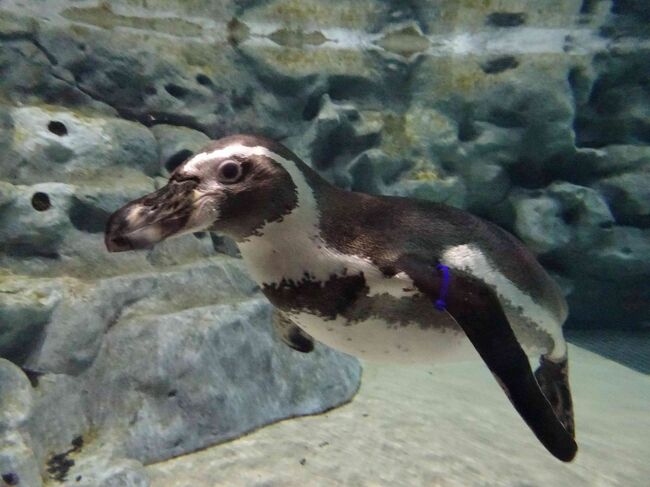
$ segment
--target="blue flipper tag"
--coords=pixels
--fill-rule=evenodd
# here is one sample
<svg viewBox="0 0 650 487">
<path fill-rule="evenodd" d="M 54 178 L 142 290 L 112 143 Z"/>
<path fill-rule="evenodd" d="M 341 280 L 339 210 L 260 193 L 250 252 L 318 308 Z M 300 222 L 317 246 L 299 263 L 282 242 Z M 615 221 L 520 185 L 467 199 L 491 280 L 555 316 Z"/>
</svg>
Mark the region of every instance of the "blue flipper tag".
<svg viewBox="0 0 650 487">
<path fill-rule="evenodd" d="M 450 277 L 449 274 L 449 267 L 440 263 L 436 267 L 437 270 L 441 271 L 443 276 L 443 280 L 440 288 L 439 295 L 438 299 L 434 303 L 435 308 L 440 311 L 446 311 L 446 299 L 448 291 Z"/>
</svg>

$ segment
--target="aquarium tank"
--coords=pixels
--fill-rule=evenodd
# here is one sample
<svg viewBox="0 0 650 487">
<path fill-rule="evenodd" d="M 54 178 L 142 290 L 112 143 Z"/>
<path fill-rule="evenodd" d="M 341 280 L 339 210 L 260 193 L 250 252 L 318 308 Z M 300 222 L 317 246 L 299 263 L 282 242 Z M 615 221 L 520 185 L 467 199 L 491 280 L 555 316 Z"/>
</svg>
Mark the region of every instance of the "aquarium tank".
<svg viewBox="0 0 650 487">
<path fill-rule="evenodd" d="M 0 0 L 0 487 L 412 486 L 417 487 L 646 487 L 650 482 L 650 1 L 637 0 Z"/>
</svg>

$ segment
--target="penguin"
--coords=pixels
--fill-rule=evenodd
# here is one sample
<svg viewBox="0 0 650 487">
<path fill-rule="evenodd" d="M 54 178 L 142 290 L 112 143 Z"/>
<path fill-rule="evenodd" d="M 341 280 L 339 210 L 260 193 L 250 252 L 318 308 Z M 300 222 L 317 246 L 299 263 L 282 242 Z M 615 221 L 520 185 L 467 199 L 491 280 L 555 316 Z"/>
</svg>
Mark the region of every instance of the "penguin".
<svg viewBox="0 0 650 487">
<path fill-rule="evenodd" d="M 468 349 L 480 356 L 524 421 L 550 453 L 564 462 L 572 461 L 577 451 L 571 394 L 569 389 L 567 347 L 561 329 L 569 311 L 560 289 L 523 244 L 506 231 L 467 212 L 446 205 L 404 197 L 371 195 L 343 190 L 332 185 L 282 144 L 261 136 L 235 135 L 212 142 L 173 170 L 167 185 L 122 207 L 110 216 L 105 230 L 105 244 L 110 253 L 147 248 L 167 238 L 193 232 L 215 231 L 233 238 L 252 277 L 275 308 L 274 325 L 281 339 L 295 350 L 306 353 L 314 349 L 314 340 L 366 360 L 421 362 L 462 355 Z M 534 373 L 527 354 L 540 358 Z"/>
</svg>

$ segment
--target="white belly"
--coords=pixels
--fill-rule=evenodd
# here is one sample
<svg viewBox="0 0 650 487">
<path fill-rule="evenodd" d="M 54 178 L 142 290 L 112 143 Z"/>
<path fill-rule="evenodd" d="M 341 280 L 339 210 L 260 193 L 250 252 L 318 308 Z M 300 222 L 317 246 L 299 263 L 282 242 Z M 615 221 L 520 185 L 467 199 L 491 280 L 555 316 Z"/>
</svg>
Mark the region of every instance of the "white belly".
<svg viewBox="0 0 650 487">
<path fill-rule="evenodd" d="M 387 323 L 380 318 L 372 318 L 362 322 L 353 323 L 346 326 L 346 320 L 340 317 L 335 320 L 327 320 L 315 315 L 304 312 L 289 314 L 291 319 L 315 339 L 335 349 L 365 360 L 398 363 L 420 363 L 457 360 L 479 359 L 478 355 L 458 325 L 446 313 L 440 312 L 441 327 L 422 329 L 417 323 L 401 326 Z"/>
</svg>

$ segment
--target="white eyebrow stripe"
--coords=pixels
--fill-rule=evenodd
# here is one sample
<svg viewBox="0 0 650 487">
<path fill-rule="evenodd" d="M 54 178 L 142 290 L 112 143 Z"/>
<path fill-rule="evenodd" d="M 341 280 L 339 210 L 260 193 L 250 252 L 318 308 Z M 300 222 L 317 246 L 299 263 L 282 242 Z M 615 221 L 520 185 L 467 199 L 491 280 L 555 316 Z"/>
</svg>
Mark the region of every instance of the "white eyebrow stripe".
<svg viewBox="0 0 650 487">
<path fill-rule="evenodd" d="M 268 157 L 281 164 L 285 169 L 290 170 L 289 166 L 294 165 L 292 161 L 289 161 L 277 154 L 262 146 L 247 146 L 240 144 L 233 144 L 221 149 L 217 149 L 209 152 L 204 152 L 197 154 L 186 163 L 183 169 L 189 173 L 200 170 L 203 164 L 215 159 L 223 159 L 238 155 L 243 157 L 247 157 L 255 155 Z"/>
</svg>

